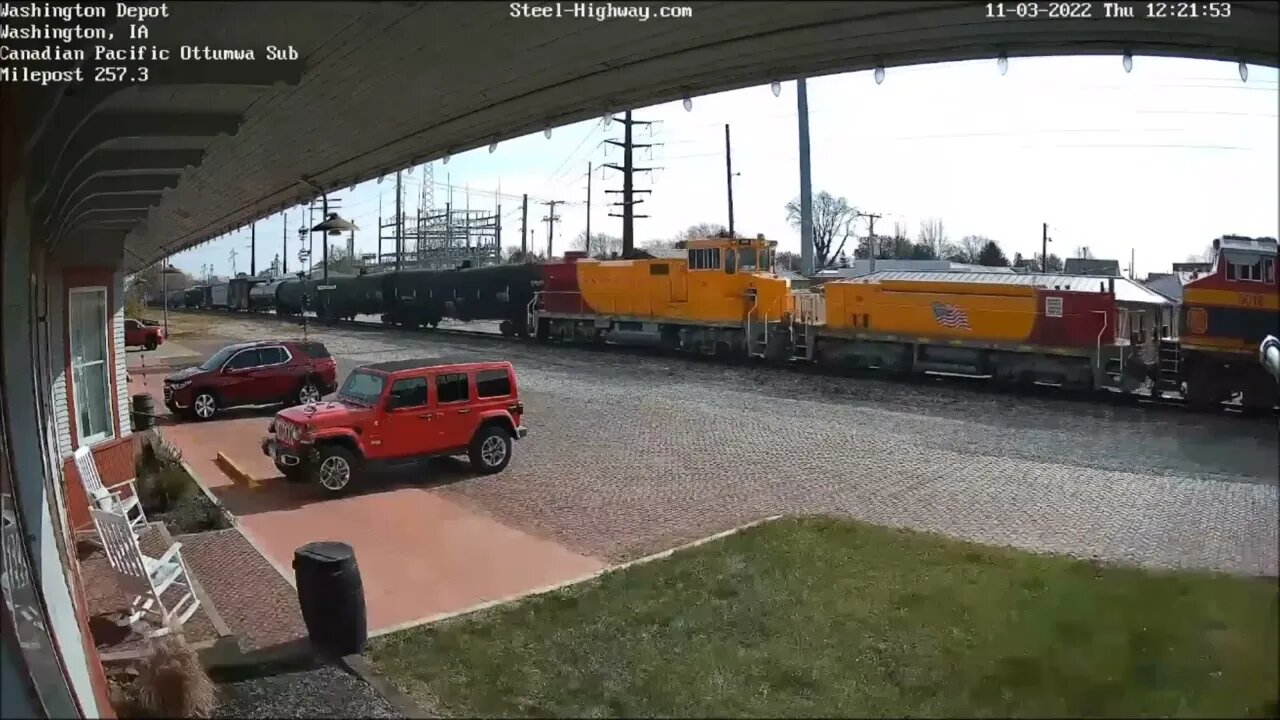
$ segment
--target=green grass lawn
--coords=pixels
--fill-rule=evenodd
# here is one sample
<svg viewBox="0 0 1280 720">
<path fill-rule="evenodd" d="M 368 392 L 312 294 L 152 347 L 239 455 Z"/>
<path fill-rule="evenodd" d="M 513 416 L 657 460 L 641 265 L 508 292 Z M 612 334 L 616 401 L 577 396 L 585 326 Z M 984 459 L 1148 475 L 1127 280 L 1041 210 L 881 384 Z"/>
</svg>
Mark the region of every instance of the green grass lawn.
<svg viewBox="0 0 1280 720">
<path fill-rule="evenodd" d="M 454 715 L 577 716 L 1273 716 L 1277 713 L 1278 597 L 1276 581 L 1194 573 L 1163 574 L 975 545 L 928 535 L 824 518 L 778 521 L 563 591 L 374 640 L 369 652 L 374 665 L 420 703 Z"/>
</svg>

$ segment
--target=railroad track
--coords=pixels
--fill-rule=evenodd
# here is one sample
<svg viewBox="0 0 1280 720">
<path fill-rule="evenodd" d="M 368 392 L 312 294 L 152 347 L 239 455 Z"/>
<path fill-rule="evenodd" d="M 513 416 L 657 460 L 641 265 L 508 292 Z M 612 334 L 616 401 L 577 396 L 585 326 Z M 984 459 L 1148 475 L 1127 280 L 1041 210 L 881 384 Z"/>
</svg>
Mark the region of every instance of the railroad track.
<svg viewBox="0 0 1280 720">
<path fill-rule="evenodd" d="M 1280 407 L 1268 411 L 1251 409 L 1235 404 L 1223 403 L 1217 408 L 1199 408 L 1189 405 L 1180 397 L 1154 399 L 1144 394 L 1127 394 L 1113 390 L 1069 390 L 1046 384 L 1011 387 L 996 387 L 987 382 L 985 377 L 937 373 L 892 375 L 875 370 L 834 369 L 813 364 L 793 363 L 774 367 L 778 371 L 823 377 L 861 378 L 912 384 L 932 383 L 1018 397 L 1030 397 L 1123 407 L 1139 407 L 1148 409 L 1233 417 L 1250 420 L 1280 418 Z M 412 329 L 371 320 L 320 320 L 308 315 L 313 321 L 306 325 L 392 330 L 426 336 L 452 336 L 510 345 L 548 347 L 555 343 L 542 344 L 529 337 L 507 336 L 496 332 L 446 327 Z M 609 343 L 595 345 L 581 344 L 567 346 L 577 350 L 596 351 L 620 351 L 647 357 L 675 358 L 742 365 L 757 364 L 753 361 L 732 362 L 723 359 L 681 352 L 675 352 L 652 346 Z M 269 319 L 297 326 L 304 325 L 299 316 L 280 316 L 273 313 L 183 309 L 187 312 L 237 318 Z"/>
</svg>

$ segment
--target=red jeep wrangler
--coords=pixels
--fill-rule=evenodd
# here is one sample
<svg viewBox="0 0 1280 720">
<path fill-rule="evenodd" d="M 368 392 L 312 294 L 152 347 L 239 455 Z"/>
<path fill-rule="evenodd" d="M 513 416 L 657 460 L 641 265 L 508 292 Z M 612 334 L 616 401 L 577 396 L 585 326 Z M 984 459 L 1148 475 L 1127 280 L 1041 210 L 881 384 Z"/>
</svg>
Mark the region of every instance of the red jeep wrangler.
<svg viewBox="0 0 1280 720">
<path fill-rule="evenodd" d="M 162 327 L 146 323 L 137 319 L 129 318 L 124 320 L 124 343 L 126 347 L 133 346 L 141 346 L 148 350 L 154 350 L 166 339 Z"/>
<path fill-rule="evenodd" d="M 376 467 L 408 464 L 434 456 L 467 454 L 474 469 L 485 474 L 501 472 L 511 460 L 513 440 L 526 437 L 514 368 L 506 361 L 473 361 L 438 358 L 369 364 L 353 370 L 333 400 L 278 411 L 261 446 L 289 481 L 315 480 L 328 494 L 344 493 L 358 474 Z"/>
</svg>

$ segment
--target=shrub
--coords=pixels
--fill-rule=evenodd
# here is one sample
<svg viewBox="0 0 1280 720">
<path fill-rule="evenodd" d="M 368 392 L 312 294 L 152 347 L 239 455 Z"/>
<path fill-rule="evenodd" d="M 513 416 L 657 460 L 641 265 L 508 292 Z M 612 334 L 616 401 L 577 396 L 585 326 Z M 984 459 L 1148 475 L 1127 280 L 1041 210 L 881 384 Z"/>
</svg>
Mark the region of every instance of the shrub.
<svg viewBox="0 0 1280 720">
<path fill-rule="evenodd" d="M 211 500 L 202 493 L 197 492 L 175 504 L 170 510 L 164 513 L 162 518 L 166 525 L 171 526 L 180 534 L 226 529 L 232 526 L 232 515 L 220 504 Z"/>
<path fill-rule="evenodd" d="M 138 490 L 144 510 L 150 513 L 163 513 L 170 510 L 186 499 L 195 494 L 201 494 L 194 481 L 182 466 L 162 466 L 138 478 Z"/>
<path fill-rule="evenodd" d="M 208 718 L 217 707 L 217 688 L 200 663 L 196 653 L 177 631 L 167 635 L 148 640 L 152 652 L 139 664 L 137 677 L 125 692 L 124 705 L 129 716 L 161 718 Z"/>
</svg>

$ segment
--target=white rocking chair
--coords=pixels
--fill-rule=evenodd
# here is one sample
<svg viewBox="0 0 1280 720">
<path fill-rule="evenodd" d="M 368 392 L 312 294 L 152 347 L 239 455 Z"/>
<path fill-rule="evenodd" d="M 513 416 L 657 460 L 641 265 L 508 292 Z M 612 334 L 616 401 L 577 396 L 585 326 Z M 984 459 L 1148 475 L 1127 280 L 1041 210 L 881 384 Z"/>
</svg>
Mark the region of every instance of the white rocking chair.
<svg viewBox="0 0 1280 720">
<path fill-rule="evenodd" d="M 33 630 L 40 634 L 47 634 L 47 630 L 39 613 L 31 603 L 34 599 L 34 589 L 29 565 L 24 555 L 23 542 L 16 520 L 16 510 L 4 506 L 0 511 L 0 550 L 3 554 L 3 564 L 0 568 L 0 587 L 3 591 L 5 605 L 15 621 L 15 627 L 23 649 L 36 649 L 42 647 L 40 641 L 30 638 Z M 8 506 L 11 496 L 3 494 L 4 505 Z"/>
<path fill-rule="evenodd" d="M 118 513 L 125 517 L 136 536 L 141 535 L 148 524 L 138 493 L 135 480 L 131 479 L 108 487 L 103 485 L 91 450 L 85 446 L 74 451 L 74 461 L 91 507 L 109 512 Z M 127 494 L 123 492 L 125 488 L 129 489 Z"/>
<path fill-rule="evenodd" d="M 159 558 L 151 558 L 142 553 L 134 529 L 125 515 L 91 508 L 91 514 L 109 562 L 125 589 L 135 595 L 125 616 L 116 623 L 121 626 L 131 626 L 145 616 L 155 620 L 161 627 L 146 634 L 150 636 L 164 635 L 187 621 L 200 606 L 181 552 L 181 543 L 176 542 Z M 166 591 L 170 591 L 170 598 L 177 597 L 175 602 L 167 603 L 164 598 Z"/>
</svg>

